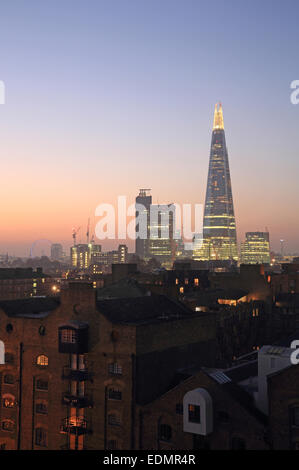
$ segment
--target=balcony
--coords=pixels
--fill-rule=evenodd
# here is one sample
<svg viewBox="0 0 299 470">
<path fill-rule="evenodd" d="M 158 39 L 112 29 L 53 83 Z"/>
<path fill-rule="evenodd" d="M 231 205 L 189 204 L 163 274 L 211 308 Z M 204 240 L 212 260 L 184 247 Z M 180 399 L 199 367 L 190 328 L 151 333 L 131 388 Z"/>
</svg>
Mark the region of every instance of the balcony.
<svg viewBox="0 0 299 470">
<path fill-rule="evenodd" d="M 69 367 L 65 367 L 63 368 L 62 379 L 64 379 L 71 380 L 80 382 L 83 381 L 88 381 L 88 380 L 92 381 L 93 374 L 89 371 L 86 369 L 72 369 Z"/>
<path fill-rule="evenodd" d="M 89 396 L 83 396 L 73 395 L 70 393 L 64 393 L 62 397 L 62 404 L 78 408 L 90 408 L 93 406 L 93 402 L 91 397 Z"/>
<path fill-rule="evenodd" d="M 79 436 L 84 434 L 88 434 L 92 433 L 92 430 L 86 419 L 82 417 L 78 417 L 74 416 L 74 417 L 65 418 L 62 423 L 61 427 L 60 428 L 60 433 L 63 434 L 73 434 Z"/>
</svg>

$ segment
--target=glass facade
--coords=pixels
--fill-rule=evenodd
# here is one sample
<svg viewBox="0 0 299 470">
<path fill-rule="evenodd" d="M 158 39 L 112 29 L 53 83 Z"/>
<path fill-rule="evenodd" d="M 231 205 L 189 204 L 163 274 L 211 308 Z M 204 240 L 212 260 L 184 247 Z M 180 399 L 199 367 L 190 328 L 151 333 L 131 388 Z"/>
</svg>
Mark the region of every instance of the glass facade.
<svg viewBox="0 0 299 470">
<path fill-rule="evenodd" d="M 232 194 L 230 173 L 223 120 L 222 104 L 216 104 L 215 109 L 208 176 L 205 205 L 203 227 L 203 243 L 201 249 L 194 251 L 194 258 L 205 261 L 215 260 L 222 261 L 237 261 L 238 259 L 236 228 Z"/>
<path fill-rule="evenodd" d="M 246 232 L 246 239 L 241 245 L 241 263 L 246 264 L 270 264 L 270 251 L 269 232 Z"/>
</svg>

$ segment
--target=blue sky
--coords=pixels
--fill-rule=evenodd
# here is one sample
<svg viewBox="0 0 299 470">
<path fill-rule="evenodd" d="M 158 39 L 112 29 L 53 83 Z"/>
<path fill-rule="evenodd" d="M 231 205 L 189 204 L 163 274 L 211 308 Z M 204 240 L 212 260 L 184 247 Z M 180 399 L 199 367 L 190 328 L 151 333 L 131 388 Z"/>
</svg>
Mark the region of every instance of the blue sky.
<svg viewBox="0 0 299 470">
<path fill-rule="evenodd" d="M 287 251 L 299 251 L 298 131 L 299 107 L 290 103 L 290 82 L 299 78 L 298 61 L 299 50 L 298 1 L 182 0 L 50 0 L 11 0 L 1 2 L 0 29 L 0 79 L 6 83 L 6 105 L 0 107 L 0 129 L 3 183 L 0 190 L 2 199 L 12 192 L 14 198 L 0 210 L 3 228 L 0 244 L 0 251 L 24 252 L 34 239 L 47 238 L 71 242 L 71 226 L 84 224 L 99 202 L 113 202 L 118 195 L 126 194 L 132 201 L 139 187 L 152 187 L 154 200 L 169 202 L 204 202 L 214 103 L 219 100 L 223 103 L 239 241 L 243 239 L 245 231 L 270 229 L 273 249 L 279 249 L 279 238 L 285 238 Z M 36 202 L 35 193 L 42 195 Z"/>
</svg>

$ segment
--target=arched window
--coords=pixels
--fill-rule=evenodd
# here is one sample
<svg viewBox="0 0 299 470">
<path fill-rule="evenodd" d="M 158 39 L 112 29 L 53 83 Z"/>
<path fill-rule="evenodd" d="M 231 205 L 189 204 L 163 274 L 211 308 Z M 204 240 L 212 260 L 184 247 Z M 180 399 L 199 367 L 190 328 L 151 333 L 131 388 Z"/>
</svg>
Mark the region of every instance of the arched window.
<svg viewBox="0 0 299 470">
<path fill-rule="evenodd" d="M 47 356 L 45 355 L 39 355 L 37 358 L 36 363 L 37 365 L 45 367 L 48 366 L 49 361 Z"/>
<path fill-rule="evenodd" d="M 159 439 L 165 441 L 170 441 L 172 436 L 172 429 L 169 425 L 165 424 L 160 424 L 159 429 Z"/>
<path fill-rule="evenodd" d="M 14 383 L 14 376 L 11 374 L 5 374 L 3 378 L 3 383 L 9 385 L 15 384 Z"/>
<path fill-rule="evenodd" d="M 40 427 L 35 429 L 35 445 L 43 447 L 47 447 L 47 430 L 43 428 Z"/>
<path fill-rule="evenodd" d="M 1 425 L 1 429 L 4 431 L 13 432 L 15 427 L 15 424 L 13 420 L 10 420 L 6 419 L 2 421 Z"/>
<path fill-rule="evenodd" d="M 9 394 L 4 394 L 2 397 L 2 406 L 5 408 L 13 408 L 15 405 L 15 397 L 13 395 Z"/>
</svg>

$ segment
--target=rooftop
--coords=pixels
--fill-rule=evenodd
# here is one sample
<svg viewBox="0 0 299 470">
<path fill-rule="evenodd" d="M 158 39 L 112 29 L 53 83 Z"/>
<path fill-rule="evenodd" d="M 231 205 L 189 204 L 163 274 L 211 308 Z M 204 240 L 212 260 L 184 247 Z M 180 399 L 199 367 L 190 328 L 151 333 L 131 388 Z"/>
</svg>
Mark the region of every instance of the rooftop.
<svg viewBox="0 0 299 470">
<path fill-rule="evenodd" d="M 199 316 L 198 315 L 181 303 L 171 299 L 163 295 L 153 295 L 149 296 L 103 300 L 97 300 L 97 309 L 106 316 L 111 323 L 130 324 L 143 324 L 169 321 Z"/>
<path fill-rule="evenodd" d="M 20 299 L 14 300 L 0 301 L 0 308 L 10 317 L 38 318 L 42 318 L 47 316 L 53 310 L 57 308 L 60 303 L 59 298 L 47 297 L 34 297 L 36 298 Z"/>
</svg>

